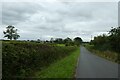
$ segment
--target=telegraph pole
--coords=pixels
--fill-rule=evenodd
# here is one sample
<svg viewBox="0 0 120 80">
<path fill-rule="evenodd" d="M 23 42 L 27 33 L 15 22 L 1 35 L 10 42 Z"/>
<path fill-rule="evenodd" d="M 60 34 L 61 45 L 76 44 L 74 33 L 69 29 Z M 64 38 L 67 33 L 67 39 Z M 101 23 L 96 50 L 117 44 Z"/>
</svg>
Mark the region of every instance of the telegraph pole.
<svg viewBox="0 0 120 80">
<path fill-rule="evenodd" d="M 92 34 L 91 36 L 91 42 L 92 40 Z"/>
</svg>

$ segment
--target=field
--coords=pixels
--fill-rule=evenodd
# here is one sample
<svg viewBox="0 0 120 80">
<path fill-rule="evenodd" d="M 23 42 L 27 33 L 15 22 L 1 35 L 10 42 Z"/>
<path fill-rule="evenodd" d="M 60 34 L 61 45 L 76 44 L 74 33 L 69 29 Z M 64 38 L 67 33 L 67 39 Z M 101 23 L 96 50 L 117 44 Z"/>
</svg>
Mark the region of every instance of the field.
<svg viewBox="0 0 120 80">
<path fill-rule="evenodd" d="M 3 67 L 3 71 L 2 76 L 3 74 L 3 79 L 6 78 L 19 78 L 32 77 L 30 76 L 34 77 L 35 73 L 39 71 L 40 72 L 44 69 L 50 68 L 49 67 L 50 65 L 57 62 L 58 61 L 63 59 L 68 56 L 72 55 L 74 51 L 76 51 L 78 48 L 75 46 L 65 46 L 62 44 L 63 45 L 56 44 L 58 45 L 46 44 L 30 42 L 11 41 L 3 41 L 2 48 L 3 50 L 2 55 L 3 65 L 2 63 Z M 75 57 L 73 56 L 74 61 L 74 65 L 70 70 L 71 73 L 71 70 L 74 71 L 73 68 L 74 70 L 75 62 L 75 58 L 77 58 L 77 56 Z M 60 65 L 58 64 L 62 65 L 62 63 L 57 64 Z M 73 74 L 72 72 L 71 74 Z M 72 57 L 71 58 L 72 60 Z"/>
</svg>

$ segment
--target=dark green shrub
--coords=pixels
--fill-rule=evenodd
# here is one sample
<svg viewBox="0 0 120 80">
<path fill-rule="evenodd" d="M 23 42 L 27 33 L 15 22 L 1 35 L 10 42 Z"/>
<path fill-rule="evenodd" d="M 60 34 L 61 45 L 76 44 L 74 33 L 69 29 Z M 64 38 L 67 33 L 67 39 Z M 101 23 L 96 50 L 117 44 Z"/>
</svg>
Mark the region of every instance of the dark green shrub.
<svg viewBox="0 0 120 80">
<path fill-rule="evenodd" d="M 67 46 L 59 46 L 44 44 L 35 43 L 27 42 L 3 42 L 3 47 L 2 45 L 3 53 L 2 51 L 3 64 L 2 62 L 3 70 L 2 75 L 4 78 L 7 77 L 14 77 L 19 76 L 26 77 L 30 76 L 34 74 L 34 71 L 39 70 L 40 70 L 44 67 L 48 66 L 53 62 L 56 60 L 60 59 L 68 55 L 77 48 L 72 46 L 65 47 Z"/>
</svg>

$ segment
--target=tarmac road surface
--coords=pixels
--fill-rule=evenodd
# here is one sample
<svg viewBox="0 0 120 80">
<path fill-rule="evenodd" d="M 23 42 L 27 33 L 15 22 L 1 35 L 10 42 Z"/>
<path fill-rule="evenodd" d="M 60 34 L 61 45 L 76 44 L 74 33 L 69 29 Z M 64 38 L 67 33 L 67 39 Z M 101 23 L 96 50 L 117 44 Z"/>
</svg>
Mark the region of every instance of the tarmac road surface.
<svg viewBox="0 0 120 80">
<path fill-rule="evenodd" d="M 103 58 L 97 56 L 88 51 L 85 47 L 81 46 L 81 51 L 77 67 L 76 72 L 76 78 L 118 78 L 118 64 L 107 60 Z"/>
</svg>

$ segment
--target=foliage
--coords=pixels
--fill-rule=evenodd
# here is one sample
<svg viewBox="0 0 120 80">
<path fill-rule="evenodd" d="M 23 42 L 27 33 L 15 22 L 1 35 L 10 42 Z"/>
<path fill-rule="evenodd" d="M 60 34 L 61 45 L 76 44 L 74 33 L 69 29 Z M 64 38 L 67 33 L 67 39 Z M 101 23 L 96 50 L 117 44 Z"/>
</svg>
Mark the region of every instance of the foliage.
<svg viewBox="0 0 120 80">
<path fill-rule="evenodd" d="M 120 58 L 119 60 L 120 56 L 120 27 L 116 27 L 118 28 L 113 28 L 110 30 L 108 35 L 104 35 L 104 34 L 93 38 L 95 39 L 93 40 L 89 43 L 93 45 L 92 49 L 93 47 L 93 50 L 96 50 L 94 52 L 99 54 L 99 55 L 101 55 L 105 57 L 110 57 L 112 61 L 114 61 L 120 63 Z M 102 53 L 100 54 L 98 53 Z M 111 52 L 113 53 L 110 53 Z"/>
<path fill-rule="evenodd" d="M 94 36 L 94 40 L 92 40 L 90 44 L 93 44 L 94 45 L 96 49 L 103 50 L 103 51 L 106 50 L 114 51 L 120 53 L 120 27 L 116 27 L 118 28 L 113 28 L 109 31 L 109 35 L 105 35 L 105 34 L 95 37 Z"/>
<path fill-rule="evenodd" d="M 64 43 L 68 43 L 72 41 L 72 38 L 71 40 L 68 36 L 65 40 L 64 38 Z"/>
<path fill-rule="evenodd" d="M 2 51 L 3 51 L 2 54 L 2 60 L 3 72 L 2 74 L 3 78 L 8 77 L 8 78 L 11 77 L 28 77 L 32 75 L 33 75 L 33 73 L 37 70 L 42 70 L 42 68 L 43 68 L 50 65 L 52 63 L 56 60 L 63 58 L 68 55 L 76 49 L 76 47 L 68 46 L 70 47 L 62 46 L 54 46 L 46 44 L 35 43 L 31 42 L 26 42 L 10 41 L 6 41 L 8 42 L 3 42 Z"/>
<path fill-rule="evenodd" d="M 55 40 L 52 38 L 51 37 L 50 43 L 65 44 L 65 46 L 73 46 L 77 45 L 78 46 L 82 43 L 82 39 L 79 37 L 74 38 L 74 40 L 72 40 L 72 39 L 68 37 L 64 39 L 60 38 L 56 38 Z M 48 41 L 48 43 L 49 43 L 49 42 Z"/>
<path fill-rule="evenodd" d="M 19 38 L 20 37 L 17 32 L 19 30 L 15 29 L 14 28 L 16 27 L 9 25 L 9 26 L 5 28 L 8 30 L 2 32 L 6 35 L 3 37 L 6 37 L 11 40 L 14 39 L 15 40 Z"/>
<path fill-rule="evenodd" d="M 80 37 L 76 37 L 75 39 L 74 37 L 74 43 L 78 46 L 82 43 L 82 39 Z"/>
<path fill-rule="evenodd" d="M 59 44 L 63 44 L 64 42 L 62 38 L 56 38 L 54 41 L 54 42 Z M 52 38 L 51 41 L 52 42 L 53 42 Z"/>
<path fill-rule="evenodd" d="M 109 32 L 110 36 L 109 37 L 109 42 L 111 46 L 112 50 L 113 50 L 120 53 L 120 27 L 116 27 L 118 28 L 112 28 Z"/>
<path fill-rule="evenodd" d="M 72 78 L 72 80 L 75 76 L 75 70 L 77 61 L 80 53 L 80 49 L 78 47 L 77 50 L 76 50 L 70 54 L 70 55 L 66 57 L 61 60 L 59 60 L 49 66 L 48 68 L 44 69 L 41 71 L 36 72 L 36 77 L 43 78 Z"/>
</svg>

